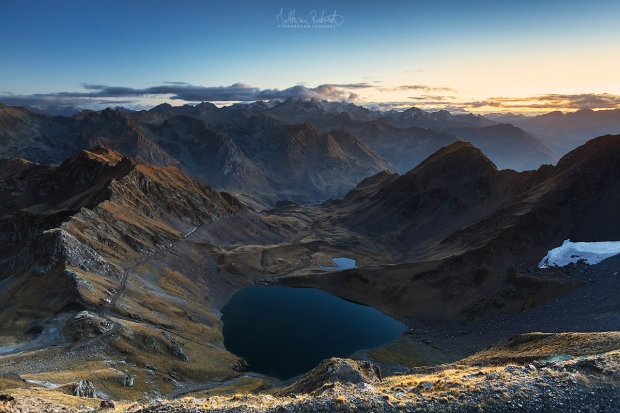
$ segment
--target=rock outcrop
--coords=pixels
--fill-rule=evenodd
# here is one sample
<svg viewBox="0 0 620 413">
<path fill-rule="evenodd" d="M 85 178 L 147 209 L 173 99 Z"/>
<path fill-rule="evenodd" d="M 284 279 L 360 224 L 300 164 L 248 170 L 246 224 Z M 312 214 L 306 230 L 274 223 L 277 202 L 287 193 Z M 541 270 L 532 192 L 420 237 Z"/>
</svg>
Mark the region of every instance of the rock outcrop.
<svg viewBox="0 0 620 413">
<path fill-rule="evenodd" d="M 314 392 L 329 384 L 339 383 L 344 384 L 377 383 L 382 380 L 380 367 L 373 363 L 366 361 L 358 361 L 347 359 L 331 358 L 321 362 L 317 367 L 305 375 L 298 381 L 292 385 L 281 390 L 277 393 L 283 396 L 287 395 L 304 394 L 309 394 Z"/>
<path fill-rule="evenodd" d="M 111 268 L 107 262 L 96 252 L 88 246 L 80 242 L 66 231 L 60 228 L 55 228 L 44 232 L 34 237 L 29 249 L 29 257 L 28 261 L 34 262 L 33 269 L 39 273 L 44 274 L 50 271 L 53 267 L 62 262 L 72 267 L 76 267 L 99 276 L 113 278 L 117 278 L 120 274 Z"/>
<path fill-rule="evenodd" d="M 88 311 L 82 311 L 66 324 L 65 325 L 65 337 L 71 341 L 76 341 L 88 339 L 96 337 L 106 333 L 112 330 L 114 323 L 111 321 L 98 316 Z"/>
<path fill-rule="evenodd" d="M 93 385 L 90 381 L 84 380 L 79 380 L 73 384 L 73 396 L 81 397 L 96 398 L 96 393 L 95 389 Z"/>
</svg>

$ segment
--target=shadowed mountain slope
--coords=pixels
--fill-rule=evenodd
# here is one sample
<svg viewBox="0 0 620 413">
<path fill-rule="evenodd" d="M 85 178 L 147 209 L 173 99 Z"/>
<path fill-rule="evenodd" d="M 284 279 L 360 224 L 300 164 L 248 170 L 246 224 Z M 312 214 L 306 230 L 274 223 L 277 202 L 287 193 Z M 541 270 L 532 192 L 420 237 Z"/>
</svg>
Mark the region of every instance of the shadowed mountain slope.
<svg viewBox="0 0 620 413">
<path fill-rule="evenodd" d="M 270 106 L 263 102 L 245 105 L 239 104 L 219 109 L 201 104 L 193 108 L 188 106 L 176 107 L 160 105 L 148 112 L 144 111 L 139 115 L 147 122 L 158 123 L 179 113 L 198 118 L 218 127 L 233 128 L 244 125 L 246 119 L 253 116 L 270 118 L 284 124 L 300 124 L 308 122 L 321 131 L 328 132 L 336 129 L 347 130 L 365 143 L 398 168 L 401 173 L 407 172 L 438 149 L 460 139 L 471 142 L 480 149 L 501 169 L 513 169 L 517 170 L 534 169 L 545 163 L 554 164 L 559 157 L 535 137 L 520 129 L 507 125 L 498 125 L 489 119 L 471 114 L 452 114 L 446 111 L 428 112 L 413 107 L 404 111 L 374 111 L 349 103 L 324 101 L 313 99 L 289 99 L 283 102 Z"/>
<path fill-rule="evenodd" d="M 484 154 L 469 143 L 458 142 L 438 151 L 405 175 L 389 180 L 363 201 L 351 201 L 361 189 L 353 191 L 338 202 L 351 211 L 345 221 L 350 225 L 374 232 L 396 231 L 409 242 L 440 240 L 442 246 L 456 250 L 477 248 L 481 245 L 494 245 L 495 250 L 502 246 L 516 252 L 526 245 L 539 245 L 544 248 L 556 246 L 568 237 L 576 241 L 599 241 L 620 238 L 620 225 L 612 211 L 616 209 L 620 174 L 620 137 L 608 135 L 593 140 L 564 156 L 556 166 L 544 166 L 537 170 L 518 173 L 510 170 L 498 170 Z M 517 232 L 504 239 L 512 230 Z"/>
<path fill-rule="evenodd" d="M 480 149 L 502 169 L 511 169 L 519 171 L 536 169 L 543 164 L 555 164 L 558 159 L 557 155 L 539 141 L 521 129 L 509 124 L 499 124 L 483 127 L 461 128 L 446 128 L 443 132 L 452 133 L 465 141 L 471 142 L 476 147 Z"/>
<path fill-rule="evenodd" d="M 566 293 L 575 285 L 551 271 L 545 278 L 517 273 L 522 269 L 535 267 L 550 249 L 560 246 L 564 240 L 581 241 L 608 241 L 620 239 L 620 221 L 617 214 L 620 200 L 620 135 L 609 135 L 594 139 L 564 156 L 556 166 L 543 166 L 535 171 L 518 172 L 498 169 L 482 152 L 468 143 L 457 142 L 438 151 L 408 173 L 401 176 L 383 172 L 364 181 L 342 199 L 323 204 L 334 222 L 358 233 L 373 237 L 392 251 L 394 261 L 389 265 L 348 270 L 337 273 L 305 277 L 287 277 L 277 283 L 300 286 L 320 287 L 349 299 L 380 307 L 389 313 L 403 317 L 417 315 L 434 318 L 477 315 L 503 311 L 518 311 Z M 518 270 L 510 270 L 512 262 Z"/>
</svg>

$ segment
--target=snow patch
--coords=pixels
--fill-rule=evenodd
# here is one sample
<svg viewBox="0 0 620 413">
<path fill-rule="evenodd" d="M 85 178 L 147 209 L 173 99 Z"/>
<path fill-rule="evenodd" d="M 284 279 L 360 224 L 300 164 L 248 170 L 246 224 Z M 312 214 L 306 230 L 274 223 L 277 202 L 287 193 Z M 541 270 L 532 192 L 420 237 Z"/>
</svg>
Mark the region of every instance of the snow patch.
<svg viewBox="0 0 620 413">
<path fill-rule="evenodd" d="M 193 233 L 198 229 L 198 226 L 197 226 L 185 235 L 184 238 L 186 238 Z M 169 245 L 172 246 L 172 244 Z"/>
<path fill-rule="evenodd" d="M 546 268 L 554 266 L 564 266 L 570 263 L 575 263 L 580 260 L 584 260 L 588 265 L 594 265 L 607 258 L 615 255 L 620 254 L 620 241 L 592 242 L 570 242 L 570 240 L 565 240 L 561 246 L 551 250 L 548 253 L 538 265 L 539 268 Z"/>
<path fill-rule="evenodd" d="M 26 382 L 34 384 L 47 388 L 52 389 L 56 388 L 60 386 L 59 384 L 55 384 L 47 381 L 33 380 L 26 380 Z"/>
</svg>

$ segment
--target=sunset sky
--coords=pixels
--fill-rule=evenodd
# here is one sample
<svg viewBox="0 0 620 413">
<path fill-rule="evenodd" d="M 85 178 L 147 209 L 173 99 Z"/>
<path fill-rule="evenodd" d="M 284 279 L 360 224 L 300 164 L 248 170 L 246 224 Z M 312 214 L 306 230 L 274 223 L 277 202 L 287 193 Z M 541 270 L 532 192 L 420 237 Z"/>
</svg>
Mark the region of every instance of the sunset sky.
<svg viewBox="0 0 620 413">
<path fill-rule="evenodd" d="M 478 112 L 574 110 L 578 108 L 620 108 L 620 1 L 385 1 L 370 5 L 355 1 L 110 1 L 32 1 L 0 0 L 0 103 L 17 105 L 76 105 L 87 109 L 120 105 L 132 108 L 149 107 L 165 101 L 177 105 L 206 100 L 226 104 L 230 102 L 307 97 L 349 101 L 366 106 L 440 108 Z M 336 22 L 319 18 L 335 14 Z"/>
</svg>

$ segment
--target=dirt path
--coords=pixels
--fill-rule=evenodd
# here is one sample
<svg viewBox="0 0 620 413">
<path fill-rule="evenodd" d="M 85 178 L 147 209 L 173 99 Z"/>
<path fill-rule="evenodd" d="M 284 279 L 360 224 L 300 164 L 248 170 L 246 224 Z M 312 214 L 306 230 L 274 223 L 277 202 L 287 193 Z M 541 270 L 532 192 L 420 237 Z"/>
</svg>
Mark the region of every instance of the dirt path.
<svg viewBox="0 0 620 413">
<path fill-rule="evenodd" d="M 248 372 L 248 373 L 230 380 L 221 382 L 214 382 L 190 384 L 180 387 L 162 395 L 162 398 L 171 399 L 180 397 L 189 393 L 207 390 L 218 387 L 233 385 L 242 379 L 251 377 L 271 380 L 273 382 L 280 383 L 277 379 L 256 373 Z"/>
</svg>

